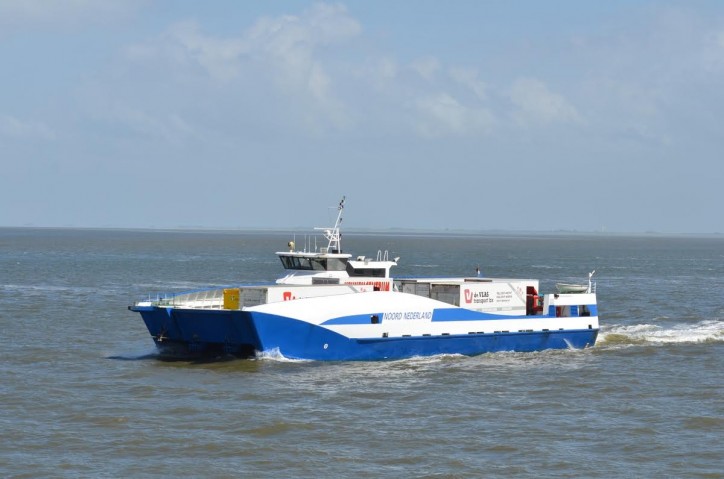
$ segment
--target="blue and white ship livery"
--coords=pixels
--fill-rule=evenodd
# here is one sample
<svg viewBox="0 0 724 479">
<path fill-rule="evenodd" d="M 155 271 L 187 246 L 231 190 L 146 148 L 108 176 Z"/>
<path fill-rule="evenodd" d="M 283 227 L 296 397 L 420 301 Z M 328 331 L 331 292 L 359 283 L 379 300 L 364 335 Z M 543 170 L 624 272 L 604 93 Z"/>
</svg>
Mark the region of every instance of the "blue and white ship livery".
<svg viewBox="0 0 724 479">
<path fill-rule="evenodd" d="M 475 355 L 489 352 L 510 351 L 528 352 L 549 349 L 582 348 L 594 346 L 599 330 L 595 286 L 589 273 L 588 285 L 559 284 L 558 292 L 540 295 L 538 280 L 470 277 L 434 278 L 391 278 L 390 270 L 399 260 L 379 251 L 376 258 L 356 257 L 342 252 L 340 229 L 344 199 L 340 202 L 335 226 L 324 230 L 327 246 L 311 251 L 297 251 L 294 242 L 289 242 L 287 251 L 277 252 L 286 272 L 275 284 L 251 285 L 167 295 L 137 302 L 128 308 L 140 314 L 162 355 L 176 357 L 211 357 L 227 355 L 250 357 L 263 353 L 275 353 L 291 359 L 326 360 L 384 360 L 443 354 Z"/>
</svg>

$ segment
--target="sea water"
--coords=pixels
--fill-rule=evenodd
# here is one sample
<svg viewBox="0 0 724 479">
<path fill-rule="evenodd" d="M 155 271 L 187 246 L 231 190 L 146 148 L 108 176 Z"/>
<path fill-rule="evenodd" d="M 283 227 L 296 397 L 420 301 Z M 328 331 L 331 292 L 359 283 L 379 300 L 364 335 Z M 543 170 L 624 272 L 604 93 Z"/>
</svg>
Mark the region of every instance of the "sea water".
<svg viewBox="0 0 724 479">
<path fill-rule="evenodd" d="M 304 245 L 303 235 L 280 232 L 141 231 L 3 228 L 0 237 L 0 477 L 208 477 L 329 478 L 626 477 L 724 477 L 724 238 L 550 234 L 344 234 L 342 247 L 356 255 L 376 256 L 378 250 L 400 258 L 396 276 L 474 275 L 478 266 L 484 276 L 540 279 L 542 292 L 552 291 L 556 282 L 585 282 L 594 268 L 602 330 L 595 348 L 580 350 L 485 354 L 474 358 L 451 355 L 386 362 L 333 362 L 291 361 L 270 353 L 258 359 L 196 363 L 160 361 L 139 315 L 126 308 L 144 295 L 273 280 L 282 270 L 274 251 L 283 250 L 291 238 Z"/>
</svg>

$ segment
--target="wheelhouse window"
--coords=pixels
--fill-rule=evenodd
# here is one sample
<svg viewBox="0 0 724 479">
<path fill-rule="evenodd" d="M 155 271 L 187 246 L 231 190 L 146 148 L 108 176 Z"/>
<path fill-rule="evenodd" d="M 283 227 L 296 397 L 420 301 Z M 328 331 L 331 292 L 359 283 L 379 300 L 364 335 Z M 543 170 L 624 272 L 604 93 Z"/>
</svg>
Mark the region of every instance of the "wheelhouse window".
<svg viewBox="0 0 724 479">
<path fill-rule="evenodd" d="M 336 258 L 311 258 L 295 256 L 280 256 L 280 259 L 285 269 L 298 270 L 332 271 L 345 271 L 346 262 L 344 259 Z"/>
<path fill-rule="evenodd" d="M 330 258 L 322 261 L 326 261 L 326 270 L 331 271 L 343 271 L 346 269 L 347 263 L 346 259 L 340 258 Z"/>
<path fill-rule="evenodd" d="M 308 258 L 293 256 L 279 256 L 285 269 L 302 270 L 309 270 L 313 269 L 310 259 Z"/>
<path fill-rule="evenodd" d="M 359 268 L 355 269 L 350 265 L 348 265 L 347 272 L 350 277 L 379 277 L 384 278 L 386 275 L 386 270 L 383 268 Z"/>
</svg>

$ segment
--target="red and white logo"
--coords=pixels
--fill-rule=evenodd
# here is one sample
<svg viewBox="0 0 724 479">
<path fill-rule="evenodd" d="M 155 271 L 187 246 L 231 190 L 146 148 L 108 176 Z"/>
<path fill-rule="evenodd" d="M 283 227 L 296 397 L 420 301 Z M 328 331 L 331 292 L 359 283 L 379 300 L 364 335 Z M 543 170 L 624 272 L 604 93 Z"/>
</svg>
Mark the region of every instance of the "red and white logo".
<svg viewBox="0 0 724 479">
<path fill-rule="evenodd" d="M 467 303 L 472 303 L 473 297 L 473 293 L 469 289 L 465 289 L 464 291 L 465 301 Z"/>
</svg>

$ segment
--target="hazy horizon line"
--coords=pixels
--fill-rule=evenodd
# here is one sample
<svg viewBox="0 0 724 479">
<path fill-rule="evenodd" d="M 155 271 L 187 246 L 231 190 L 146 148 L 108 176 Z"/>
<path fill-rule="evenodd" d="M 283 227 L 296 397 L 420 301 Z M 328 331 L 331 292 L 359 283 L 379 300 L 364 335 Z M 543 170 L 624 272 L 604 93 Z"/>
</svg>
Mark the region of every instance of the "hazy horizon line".
<svg viewBox="0 0 724 479">
<path fill-rule="evenodd" d="M 581 230 L 560 228 L 547 230 L 508 229 L 500 228 L 480 229 L 458 228 L 421 228 L 383 227 L 350 227 L 343 230 L 344 234 L 414 234 L 449 235 L 504 235 L 509 234 L 532 235 L 577 235 L 600 236 L 676 236 L 717 237 L 724 236 L 721 232 L 682 232 L 648 231 Z M 262 227 L 201 226 L 185 225 L 156 227 L 156 226 L 82 226 L 69 225 L 59 226 L 36 225 L 0 225 L 0 229 L 26 229 L 63 230 L 87 230 L 169 232 L 222 232 L 226 233 L 239 232 L 254 233 L 277 232 L 301 232 L 311 234 L 322 234 L 308 226 Z"/>
</svg>

